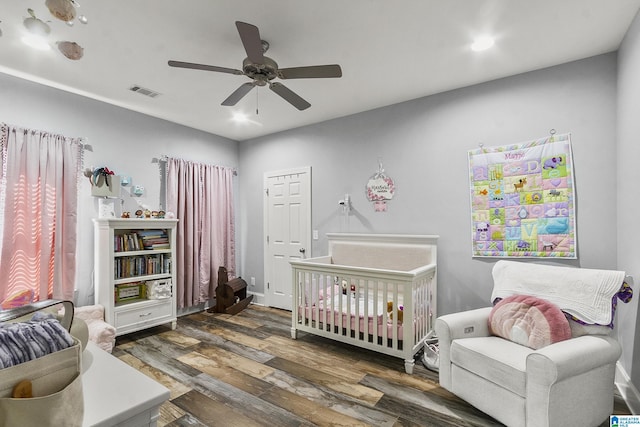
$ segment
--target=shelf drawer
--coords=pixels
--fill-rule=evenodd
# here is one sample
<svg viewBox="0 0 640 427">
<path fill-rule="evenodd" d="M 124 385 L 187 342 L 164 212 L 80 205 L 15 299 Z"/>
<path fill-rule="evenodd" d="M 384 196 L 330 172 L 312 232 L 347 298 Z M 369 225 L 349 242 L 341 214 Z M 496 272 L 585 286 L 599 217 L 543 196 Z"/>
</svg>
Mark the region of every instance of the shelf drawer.
<svg viewBox="0 0 640 427">
<path fill-rule="evenodd" d="M 172 321 L 174 316 L 172 304 L 174 299 L 169 299 L 149 301 L 138 304 L 132 304 L 129 306 L 118 307 L 115 311 L 115 326 L 118 331 L 130 329 L 140 329 L 151 323 L 155 324 L 159 324 L 165 321 Z"/>
</svg>

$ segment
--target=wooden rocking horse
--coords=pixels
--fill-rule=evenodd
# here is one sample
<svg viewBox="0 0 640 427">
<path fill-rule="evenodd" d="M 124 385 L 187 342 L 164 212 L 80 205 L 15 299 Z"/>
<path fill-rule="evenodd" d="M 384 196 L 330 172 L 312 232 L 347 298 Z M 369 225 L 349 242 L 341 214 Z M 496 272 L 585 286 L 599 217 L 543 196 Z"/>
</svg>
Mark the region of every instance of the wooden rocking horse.
<svg viewBox="0 0 640 427">
<path fill-rule="evenodd" d="M 234 315 L 246 308 L 252 302 L 253 295 L 247 296 L 247 283 L 240 277 L 233 279 L 229 282 L 228 273 L 225 267 L 221 266 L 218 271 L 218 285 L 216 289 L 216 305 L 208 310 L 209 312 L 224 313 Z"/>
</svg>

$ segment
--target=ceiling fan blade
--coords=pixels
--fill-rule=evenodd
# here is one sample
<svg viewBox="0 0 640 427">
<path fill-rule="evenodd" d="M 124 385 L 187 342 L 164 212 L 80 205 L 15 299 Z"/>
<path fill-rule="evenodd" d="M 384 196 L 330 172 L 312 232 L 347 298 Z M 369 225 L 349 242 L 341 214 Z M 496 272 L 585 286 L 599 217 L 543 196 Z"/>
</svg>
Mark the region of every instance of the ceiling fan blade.
<svg viewBox="0 0 640 427">
<path fill-rule="evenodd" d="M 219 72 L 233 74 L 237 75 L 241 75 L 244 73 L 240 70 L 215 66 L 185 62 L 169 60 L 167 65 L 174 67 L 192 69 Z"/>
<path fill-rule="evenodd" d="M 263 48 L 258 28 L 255 26 L 244 22 L 236 21 L 236 25 L 242 42 L 248 57 L 250 61 L 256 64 L 264 64 Z"/>
<path fill-rule="evenodd" d="M 278 71 L 278 76 L 282 79 L 316 78 L 337 78 L 342 76 L 342 71 L 340 65 L 333 64 L 331 65 L 310 66 L 302 67 L 296 67 L 280 69 Z"/>
<path fill-rule="evenodd" d="M 312 106 L 308 102 L 292 91 L 282 84 L 277 82 L 270 84 L 270 89 L 280 96 L 299 110 L 304 110 Z"/>
<path fill-rule="evenodd" d="M 256 85 L 252 82 L 248 82 L 243 84 L 237 89 L 226 99 L 220 105 L 227 106 L 233 106 L 237 104 L 241 99 Z"/>
</svg>

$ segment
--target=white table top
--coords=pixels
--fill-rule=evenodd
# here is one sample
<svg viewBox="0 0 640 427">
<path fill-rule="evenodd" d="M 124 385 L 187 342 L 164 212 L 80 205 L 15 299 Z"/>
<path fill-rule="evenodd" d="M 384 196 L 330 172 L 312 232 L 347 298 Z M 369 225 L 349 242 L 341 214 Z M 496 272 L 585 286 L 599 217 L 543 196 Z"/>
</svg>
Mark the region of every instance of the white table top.
<svg viewBox="0 0 640 427">
<path fill-rule="evenodd" d="M 85 350 L 82 355 L 83 372 L 82 376 L 84 400 L 84 417 L 83 426 L 112 426 L 123 422 L 143 412 L 160 405 L 171 397 L 167 388 L 110 354 L 104 351 L 92 342 L 88 342 Z"/>
</svg>

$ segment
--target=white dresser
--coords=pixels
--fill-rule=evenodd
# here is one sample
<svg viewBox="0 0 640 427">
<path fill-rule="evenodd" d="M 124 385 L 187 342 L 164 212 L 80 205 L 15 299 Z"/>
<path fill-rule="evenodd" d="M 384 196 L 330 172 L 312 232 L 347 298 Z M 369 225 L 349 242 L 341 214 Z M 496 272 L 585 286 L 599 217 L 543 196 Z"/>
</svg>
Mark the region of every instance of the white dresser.
<svg viewBox="0 0 640 427">
<path fill-rule="evenodd" d="M 89 342 L 82 356 L 83 372 L 82 376 L 84 400 L 84 417 L 83 426 L 97 426 L 101 427 L 114 426 L 121 426 L 134 427 L 146 426 L 156 427 L 159 414 L 159 407 L 170 398 L 170 393 L 167 388 L 133 368 L 127 364 L 96 346 L 93 342 Z"/>
</svg>

